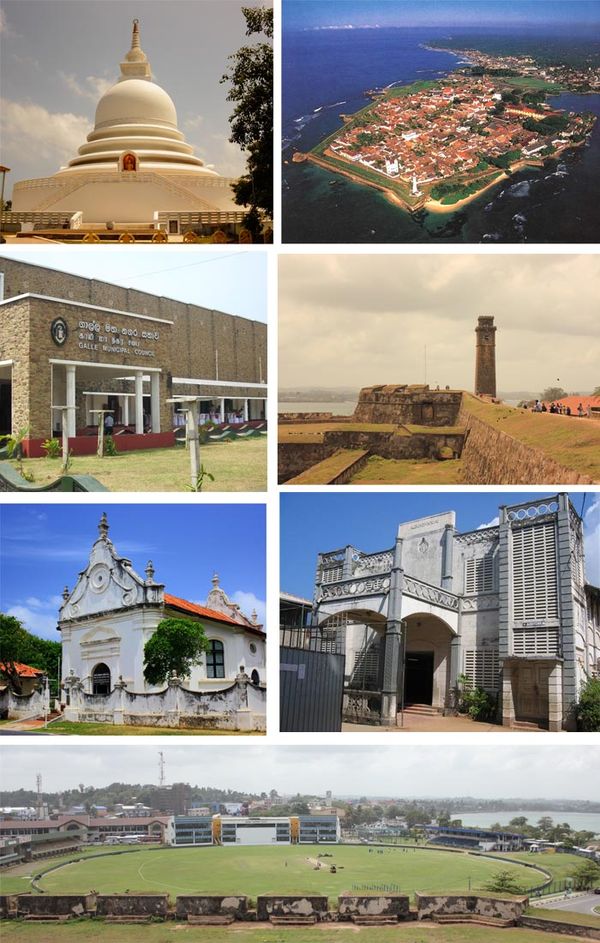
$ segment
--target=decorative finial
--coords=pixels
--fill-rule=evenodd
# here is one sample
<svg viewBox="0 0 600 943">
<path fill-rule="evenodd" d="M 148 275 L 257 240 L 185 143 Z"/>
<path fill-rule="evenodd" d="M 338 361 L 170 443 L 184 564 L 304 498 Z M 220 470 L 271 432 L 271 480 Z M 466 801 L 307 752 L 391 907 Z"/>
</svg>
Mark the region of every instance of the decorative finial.
<svg viewBox="0 0 600 943">
<path fill-rule="evenodd" d="M 140 38 L 139 23 L 139 19 L 135 18 L 133 21 L 132 39 L 131 48 L 140 48 Z"/>
<path fill-rule="evenodd" d="M 213 574 L 212 581 L 213 589 L 217 589 L 219 586 L 220 580 L 218 575 L 216 572 Z"/>
<path fill-rule="evenodd" d="M 101 539 L 107 539 L 108 535 L 109 527 L 106 512 L 103 512 L 98 526 L 99 534 Z"/>
<path fill-rule="evenodd" d="M 256 609 L 253 609 L 251 615 L 251 620 L 254 625 L 255 623 L 256 625 L 258 616 L 257 615 Z"/>
<path fill-rule="evenodd" d="M 65 602 L 68 600 L 70 593 L 68 586 L 65 585 L 65 586 L 62 593 L 62 597 Z"/>
<path fill-rule="evenodd" d="M 153 564 L 151 560 L 149 560 L 146 566 L 145 570 L 146 576 L 148 581 L 153 581 L 155 570 Z"/>
<path fill-rule="evenodd" d="M 121 74 L 120 81 L 124 79 L 131 78 L 151 79 L 151 72 L 146 55 L 141 47 L 140 40 L 140 34 L 139 21 L 137 18 L 133 20 L 131 46 L 124 59 L 121 63 Z"/>
</svg>

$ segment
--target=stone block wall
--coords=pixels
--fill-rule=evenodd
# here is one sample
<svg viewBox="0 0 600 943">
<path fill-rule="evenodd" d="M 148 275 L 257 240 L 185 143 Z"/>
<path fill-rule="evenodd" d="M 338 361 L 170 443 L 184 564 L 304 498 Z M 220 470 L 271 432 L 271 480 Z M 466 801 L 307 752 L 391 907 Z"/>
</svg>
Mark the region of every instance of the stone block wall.
<svg viewBox="0 0 600 943">
<path fill-rule="evenodd" d="M 283 483 L 305 471 L 312 466 L 334 454 L 337 448 L 332 445 L 326 446 L 322 443 L 280 443 L 278 449 L 278 477 L 279 483 Z"/>
<path fill-rule="evenodd" d="M 176 918 L 185 919 L 189 916 L 206 916 L 223 915 L 232 916 L 236 919 L 242 920 L 247 918 L 248 908 L 248 900 L 247 896 L 186 895 L 179 895 L 176 900 Z"/>
<path fill-rule="evenodd" d="M 524 444 L 503 432 L 495 429 L 463 408 L 459 420 L 465 427 L 465 442 L 462 454 L 463 464 L 463 480 L 470 484 L 545 484 L 549 482 L 556 484 L 587 484 L 594 483 L 592 479 L 560 464 L 540 450 Z"/>
<path fill-rule="evenodd" d="M 565 911 L 565 920 L 560 922 L 552 920 L 543 919 L 542 917 L 530 916 L 522 916 L 519 920 L 518 925 L 530 929 L 543 931 L 558 935 L 570 936 L 579 939 L 583 939 L 600 940 L 600 927 L 596 928 L 569 923 L 568 919 L 568 915 Z"/>
<path fill-rule="evenodd" d="M 517 920 L 522 916 L 524 910 L 528 903 L 528 897 L 501 898 L 485 897 L 474 895 L 426 895 L 415 893 L 419 920 L 432 919 L 438 916 L 470 914 L 495 918 Z"/>
<path fill-rule="evenodd" d="M 18 910 L 18 895 L 8 895 L 2 894 L 0 897 L 0 918 L 5 919 L 12 916 L 16 917 Z"/>
<path fill-rule="evenodd" d="M 410 912 L 408 896 L 398 895 L 366 896 L 345 896 L 338 897 L 338 920 L 349 920 L 357 916 L 393 916 L 399 919 L 408 918 Z"/>
<path fill-rule="evenodd" d="M 360 391 L 358 402 L 353 417 L 355 421 L 365 422 L 428 425 L 435 426 L 448 426 L 456 424 L 458 417 L 462 395 L 461 391 L 443 391 L 431 390 L 427 387 L 416 387 L 391 385 L 365 388 Z"/>
<path fill-rule="evenodd" d="M 18 916 L 83 916 L 91 912 L 94 908 L 96 901 L 95 895 L 91 894 L 73 895 L 27 895 L 18 895 Z"/>
<path fill-rule="evenodd" d="M 283 896 L 270 895 L 257 897 L 257 921 L 268 921 L 272 916 L 279 917 L 295 916 L 302 917 L 314 917 L 318 920 L 323 920 L 328 914 L 328 898 L 324 896 Z"/>
<path fill-rule="evenodd" d="M 97 895 L 96 910 L 97 916 L 132 916 L 167 917 L 169 910 L 169 898 L 167 894 L 118 894 L 114 895 Z"/>
</svg>

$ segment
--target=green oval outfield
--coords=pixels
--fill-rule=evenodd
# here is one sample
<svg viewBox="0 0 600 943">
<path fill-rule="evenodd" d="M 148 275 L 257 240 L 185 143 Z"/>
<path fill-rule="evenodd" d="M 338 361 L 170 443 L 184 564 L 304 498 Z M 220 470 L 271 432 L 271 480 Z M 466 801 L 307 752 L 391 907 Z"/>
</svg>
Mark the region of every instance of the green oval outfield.
<svg viewBox="0 0 600 943">
<path fill-rule="evenodd" d="M 100 893 L 163 892 L 173 897 L 186 894 L 244 894 L 254 899 L 261 894 L 322 894 L 334 899 L 343 892 L 362 893 L 392 892 L 413 895 L 415 891 L 457 893 L 482 890 L 493 874 L 502 869 L 510 870 L 525 890 L 547 881 L 547 873 L 524 863 L 520 865 L 498 857 L 489 858 L 457 852 L 406 847 L 388 847 L 303 845 L 279 847 L 199 847 L 132 850 L 124 854 L 108 854 L 68 861 L 58 865 L 40 864 L 33 873 L 41 874 L 36 886 L 47 894 L 75 893 L 93 890 Z M 6 892 L 14 892 L 16 878 L 7 874 Z M 28 890 L 28 883 L 20 877 L 21 891 Z M 330 866 L 335 865 L 337 873 L 331 873 Z M 332 857 L 317 858 L 324 854 Z"/>
</svg>

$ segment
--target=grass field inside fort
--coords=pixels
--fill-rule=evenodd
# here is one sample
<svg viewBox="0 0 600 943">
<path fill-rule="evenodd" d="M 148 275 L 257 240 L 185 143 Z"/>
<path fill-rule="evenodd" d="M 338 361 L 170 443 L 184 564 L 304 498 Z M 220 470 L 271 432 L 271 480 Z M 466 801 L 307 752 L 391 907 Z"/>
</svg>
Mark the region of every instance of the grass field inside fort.
<svg viewBox="0 0 600 943">
<path fill-rule="evenodd" d="M 69 469 L 71 475 L 89 474 L 93 476 L 111 491 L 130 491 L 135 492 L 158 491 L 165 492 L 186 491 L 190 482 L 190 459 L 188 451 L 181 446 L 165 449 L 132 451 L 102 458 L 95 456 L 74 456 Z M 200 447 L 200 461 L 214 477 L 214 481 L 204 480 L 203 491 L 266 491 L 267 473 L 267 448 L 266 435 L 241 441 L 225 441 Z M 34 476 L 33 485 L 44 485 L 55 481 L 60 475 L 61 459 L 24 459 L 23 468 Z"/>
<path fill-rule="evenodd" d="M 411 923 L 385 927 L 359 927 L 346 923 L 328 923 L 306 928 L 285 928 L 267 925 L 237 924 L 233 928 L 191 927 L 182 923 L 152 924 L 141 926 L 104 924 L 97 921 L 80 920 L 58 925 L 25 923 L 18 921 L 4 922 L 2 926 L 3 939 L 15 943 L 90 943 L 99 939 L 104 943 L 196 943 L 231 943 L 233 938 L 240 943 L 346 943 L 462 943 L 527 943 L 564 943 L 565 939 L 578 940 L 582 937 L 568 937 L 552 932 L 541 932 L 520 928 L 500 929 L 476 926 L 442 926 L 429 923 Z"/>
<path fill-rule="evenodd" d="M 415 891 L 459 893 L 482 890 L 493 874 L 502 868 L 511 871 L 520 885 L 525 888 L 540 884 L 544 877 L 539 871 L 498 860 L 439 850 L 389 848 L 379 849 L 360 846 L 303 846 L 277 847 L 205 847 L 151 850 L 145 849 L 85 859 L 43 874 L 44 869 L 56 865 L 55 861 L 39 862 L 18 876 L 2 875 L 2 889 L 4 893 L 27 890 L 26 873 L 42 873 L 38 885 L 48 894 L 77 893 L 93 889 L 100 893 L 167 892 L 173 899 L 179 894 L 245 894 L 254 900 L 258 895 L 271 893 L 327 895 L 333 903 L 343 892 L 374 893 L 390 890 L 413 897 Z M 321 860 L 324 866 L 316 871 L 317 854 L 332 854 Z M 334 863 L 338 873 L 332 874 L 329 869 Z"/>
</svg>

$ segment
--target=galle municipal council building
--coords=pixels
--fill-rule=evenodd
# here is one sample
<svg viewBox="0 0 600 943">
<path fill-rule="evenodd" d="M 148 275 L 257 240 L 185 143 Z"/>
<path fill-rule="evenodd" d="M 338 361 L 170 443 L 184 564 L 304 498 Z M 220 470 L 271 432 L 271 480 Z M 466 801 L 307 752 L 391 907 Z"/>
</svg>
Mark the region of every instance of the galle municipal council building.
<svg viewBox="0 0 600 943">
<path fill-rule="evenodd" d="M 95 434 L 102 410 L 111 410 L 120 450 L 174 445 L 176 428 L 184 423 L 184 414 L 172 398 L 195 397 L 198 423 L 262 423 L 266 418 L 267 373 L 267 326 L 263 323 L 149 293 L 1 257 L 0 270 L 0 435 L 27 430 L 23 446 L 25 456 L 40 457 L 44 440 L 62 434 L 62 423 L 66 422 L 72 454 L 92 454 L 96 448 Z"/>
</svg>

